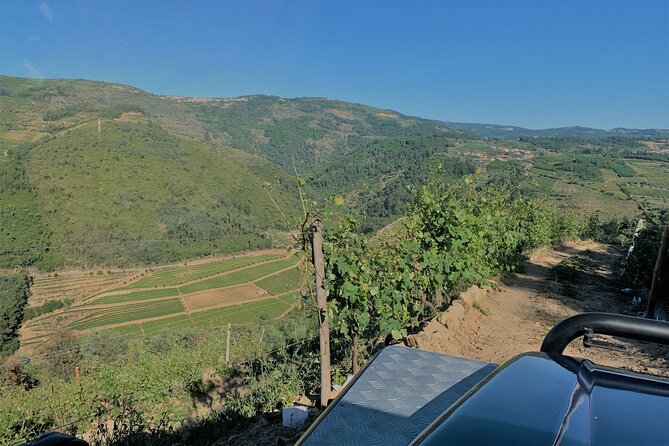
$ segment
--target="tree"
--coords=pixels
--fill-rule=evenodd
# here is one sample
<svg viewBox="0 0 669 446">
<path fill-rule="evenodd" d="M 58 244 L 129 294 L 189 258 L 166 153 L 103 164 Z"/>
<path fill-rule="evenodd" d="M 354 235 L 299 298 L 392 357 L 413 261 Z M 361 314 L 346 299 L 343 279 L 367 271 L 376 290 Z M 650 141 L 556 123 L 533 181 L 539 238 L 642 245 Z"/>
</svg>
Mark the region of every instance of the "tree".
<svg viewBox="0 0 669 446">
<path fill-rule="evenodd" d="M 23 319 L 24 309 L 30 295 L 30 291 L 31 277 L 25 273 L 19 273 L 19 274 L 7 276 L 0 276 L 0 356 L 9 355 L 13 354 L 19 347 L 18 330 Z"/>
<path fill-rule="evenodd" d="M 82 358 L 79 345 L 74 333 L 69 330 L 62 330 L 55 334 L 45 346 L 43 357 L 45 368 L 51 375 L 68 380 L 74 375 L 74 370 L 80 363 Z"/>
<path fill-rule="evenodd" d="M 115 359 L 126 352 L 128 348 L 128 343 L 125 337 L 120 334 L 107 331 L 93 333 L 85 338 L 81 346 L 81 352 L 84 358 L 104 361 L 107 362 Z"/>
</svg>

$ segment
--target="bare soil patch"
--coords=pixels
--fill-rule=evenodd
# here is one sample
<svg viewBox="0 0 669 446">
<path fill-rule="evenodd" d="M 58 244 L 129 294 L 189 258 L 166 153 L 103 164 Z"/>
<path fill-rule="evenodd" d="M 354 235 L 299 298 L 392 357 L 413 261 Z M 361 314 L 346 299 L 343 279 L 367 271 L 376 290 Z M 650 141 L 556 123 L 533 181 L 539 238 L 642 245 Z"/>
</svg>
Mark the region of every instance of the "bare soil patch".
<svg viewBox="0 0 669 446">
<path fill-rule="evenodd" d="M 351 112 L 346 110 L 340 109 L 331 108 L 326 110 L 327 112 L 343 119 L 350 120 L 354 120 L 357 118 Z"/>
</svg>

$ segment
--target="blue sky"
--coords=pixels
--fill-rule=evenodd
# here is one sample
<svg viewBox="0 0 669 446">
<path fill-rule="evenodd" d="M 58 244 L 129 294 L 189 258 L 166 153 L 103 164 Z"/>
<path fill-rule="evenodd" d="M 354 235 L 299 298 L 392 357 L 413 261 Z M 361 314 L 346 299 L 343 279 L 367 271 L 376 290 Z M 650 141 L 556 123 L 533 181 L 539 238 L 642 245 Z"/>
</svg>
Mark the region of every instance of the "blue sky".
<svg viewBox="0 0 669 446">
<path fill-rule="evenodd" d="M 542 1 L 317 1 L 284 0 L 280 1 L 94 1 L 90 0 L 52 1 L 10 0 L 0 3 L 0 73 L 19 76 L 82 78 L 127 83 L 157 94 L 226 97 L 259 93 L 288 97 L 305 96 L 329 97 L 395 109 L 402 113 L 452 121 L 512 124 L 534 128 L 573 125 L 600 127 L 669 127 L 669 0 L 617 1 Z"/>
</svg>

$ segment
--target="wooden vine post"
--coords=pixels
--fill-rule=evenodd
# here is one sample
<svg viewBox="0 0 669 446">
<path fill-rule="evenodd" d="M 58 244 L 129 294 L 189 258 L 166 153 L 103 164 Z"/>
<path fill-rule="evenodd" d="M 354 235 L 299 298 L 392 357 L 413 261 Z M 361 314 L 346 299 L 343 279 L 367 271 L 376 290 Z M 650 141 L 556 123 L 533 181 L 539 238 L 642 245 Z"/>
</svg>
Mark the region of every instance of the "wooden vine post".
<svg viewBox="0 0 669 446">
<path fill-rule="evenodd" d="M 330 398 L 331 382 L 330 348 L 328 315 L 327 304 L 327 295 L 324 285 L 325 269 L 323 249 L 323 241 L 322 224 L 320 220 L 316 219 L 313 223 L 311 228 L 312 234 L 312 253 L 315 272 L 315 278 L 317 305 L 319 318 L 320 363 L 321 375 L 321 390 L 320 401 L 321 407 L 326 407 Z"/>
<path fill-rule="evenodd" d="M 652 283 L 649 295 L 649 300 L 645 318 L 654 318 L 657 301 L 662 295 L 666 300 L 666 296 L 669 291 L 669 232 L 669 226 L 665 228 L 653 273 Z"/>
<path fill-rule="evenodd" d="M 226 366 L 229 362 L 230 343 L 231 331 L 231 323 L 227 323 L 227 337 L 226 342 L 225 361 Z"/>
<path fill-rule="evenodd" d="M 81 401 L 83 401 L 83 387 L 82 387 L 80 371 L 79 367 L 75 367 L 75 378 L 77 382 L 79 389 L 80 402 Z"/>
</svg>

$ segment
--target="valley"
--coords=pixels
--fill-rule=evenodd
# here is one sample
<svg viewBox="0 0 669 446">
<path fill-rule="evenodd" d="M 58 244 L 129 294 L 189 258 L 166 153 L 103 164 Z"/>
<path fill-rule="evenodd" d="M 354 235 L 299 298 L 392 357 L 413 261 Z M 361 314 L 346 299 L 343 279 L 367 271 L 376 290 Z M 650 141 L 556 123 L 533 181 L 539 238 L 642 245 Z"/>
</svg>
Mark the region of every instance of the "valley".
<svg viewBox="0 0 669 446">
<path fill-rule="evenodd" d="M 394 111 L 323 98 L 284 98 L 257 95 L 234 98 L 190 98 L 154 95 L 129 86 L 81 80 L 55 79 L 35 80 L 1 76 L 0 81 L 0 145 L 0 267 L 9 274 L 27 268 L 34 279 L 21 332 L 21 354 L 34 354 L 61 329 L 73 330 L 80 336 L 99 330 L 111 330 L 131 338 L 147 337 L 162 328 L 209 327 L 275 317 L 289 309 L 299 293 L 299 272 L 289 254 L 294 242 L 285 234 L 298 228 L 308 208 L 324 208 L 337 215 L 353 214 L 363 232 L 373 234 L 405 216 L 418 186 L 431 178 L 447 185 L 467 175 L 576 211 L 582 218 L 629 219 L 648 209 L 669 207 L 669 159 L 664 131 L 598 131 L 576 128 L 532 132 L 518 128 L 509 132 L 500 126 L 457 125 L 407 116 Z"/>
<path fill-rule="evenodd" d="M 661 383 L 669 369 L 669 309 L 669 51 L 667 2 L 405 2 L 72 2 L 43 0 L 3 2 L 0 8 L 0 446 L 234 446 L 466 444 L 660 444 L 669 422 L 669 401 Z"/>
</svg>

